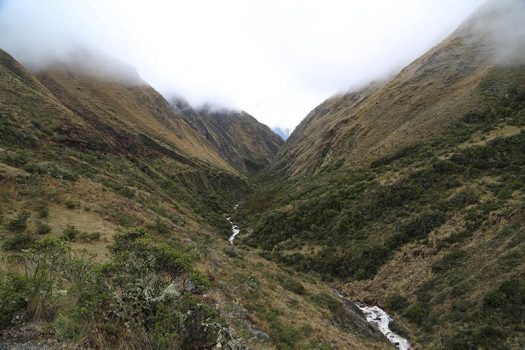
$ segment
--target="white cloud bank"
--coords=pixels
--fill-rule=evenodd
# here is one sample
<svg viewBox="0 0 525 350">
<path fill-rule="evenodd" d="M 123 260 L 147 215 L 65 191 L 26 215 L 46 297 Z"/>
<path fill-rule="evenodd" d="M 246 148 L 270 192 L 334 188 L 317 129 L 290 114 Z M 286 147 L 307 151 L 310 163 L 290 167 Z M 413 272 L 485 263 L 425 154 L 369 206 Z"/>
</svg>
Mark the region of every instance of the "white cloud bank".
<svg viewBox="0 0 525 350">
<path fill-rule="evenodd" d="M 63 59 L 78 48 L 96 49 L 134 66 L 144 79 L 168 97 L 172 93 L 183 96 L 195 105 L 208 102 L 245 110 L 270 126 L 295 127 L 309 111 L 329 96 L 391 73 L 415 59 L 450 33 L 481 4 L 484 0 L 369 0 L 365 1 L 339 0 L 306 1 L 294 0 L 199 0 L 185 1 L 77 0 L 0 0 L 0 47 L 12 54 L 23 63 L 36 69 L 59 58 Z"/>
</svg>

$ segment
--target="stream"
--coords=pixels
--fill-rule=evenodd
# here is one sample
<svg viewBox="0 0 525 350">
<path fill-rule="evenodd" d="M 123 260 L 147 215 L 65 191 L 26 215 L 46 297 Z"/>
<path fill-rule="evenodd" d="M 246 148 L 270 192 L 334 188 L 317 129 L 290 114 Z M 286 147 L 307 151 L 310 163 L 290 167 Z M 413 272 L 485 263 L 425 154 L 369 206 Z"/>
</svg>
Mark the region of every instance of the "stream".
<svg viewBox="0 0 525 350">
<path fill-rule="evenodd" d="M 377 306 L 370 306 L 359 302 L 357 303 L 345 297 L 337 291 L 335 292 L 339 298 L 344 299 L 356 305 L 361 311 L 365 317 L 367 322 L 376 327 L 398 350 L 411 350 L 413 349 L 407 339 L 392 331 L 389 327 L 390 322 L 394 319 L 384 311 L 384 310 Z M 232 220 L 230 216 L 225 219 L 230 223 L 232 233 L 228 240 L 232 246 L 236 237 L 240 232 L 239 227 Z M 239 203 L 233 207 L 236 211 L 239 205 Z"/>
<path fill-rule="evenodd" d="M 336 294 L 342 299 L 344 299 L 353 303 L 359 308 L 365 317 L 368 323 L 369 323 L 378 329 L 397 349 L 402 350 L 412 350 L 412 347 L 407 339 L 392 331 L 389 327 L 390 322 L 394 319 L 384 311 L 384 310 L 377 306 L 370 306 L 363 303 L 357 302 L 357 303 L 352 301 L 336 291 Z"/>
<path fill-rule="evenodd" d="M 226 219 L 230 224 L 232 228 L 231 229 L 232 234 L 231 235 L 229 238 L 229 241 L 232 246 L 236 237 L 240 232 L 240 230 L 238 226 L 231 220 L 231 217 L 227 217 Z M 233 207 L 235 211 L 237 209 L 239 205 L 240 204 L 237 204 Z"/>
</svg>

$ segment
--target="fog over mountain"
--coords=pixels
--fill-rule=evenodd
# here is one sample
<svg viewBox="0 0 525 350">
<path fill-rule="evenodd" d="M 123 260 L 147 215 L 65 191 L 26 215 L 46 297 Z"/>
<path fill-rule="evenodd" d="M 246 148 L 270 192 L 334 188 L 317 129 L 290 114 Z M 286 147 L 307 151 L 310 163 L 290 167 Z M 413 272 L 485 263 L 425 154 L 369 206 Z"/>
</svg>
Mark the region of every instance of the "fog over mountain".
<svg viewBox="0 0 525 350">
<path fill-rule="evenodd" d="M 336 0 L 312 2 L 292 1 L 259 1 L 247 3 L 235 0 L 216 2 L 207 0 L 167 2 L 157 0 L 148 2 L 115 0 L 103 2 L 91 1 L 73 2 L 62 0 L 5 0 L 0 3 L 0 46 L 32 69 L 42 68 L 58 60 L 68 59 L 80 50 L 93 50 L 127 63 L 136 68 L 141 77 L 167 97 L 174 94 L 184 96 L 193 106 L 207 103 L 247 111 L 266 124 L 292 128 L 320 101 L 336 93 L 395 72 L 448 35 L 484 1 L 480 0 L 453 1 L 407 0 L 393 2 L 384 0 L 364 1 L 342 1 Z"/>
</svg>

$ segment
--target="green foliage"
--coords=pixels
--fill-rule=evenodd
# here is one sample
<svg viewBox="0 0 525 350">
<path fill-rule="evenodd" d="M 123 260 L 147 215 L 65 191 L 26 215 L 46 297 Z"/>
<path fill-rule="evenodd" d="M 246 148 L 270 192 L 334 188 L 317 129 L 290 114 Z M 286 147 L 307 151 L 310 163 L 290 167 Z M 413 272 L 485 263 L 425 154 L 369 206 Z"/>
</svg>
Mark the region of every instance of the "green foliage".
<svg viewBox="0 0 525 350">
<path fill-rule="evenodd" d="M 419 303 L 412 305 L 407 308 L 406 309 L 403 314 L 409 321 L 417 325 L 422 325 L 423 321 L 424 321 L 428 314 L 428 310 L 427 309 L 423 304 Z"/>
<path fill-rule="evenodd" d="M 22 232 L 26 230 L 27 226 L 27 220 L 29 219 L 30 215 L 29 211 L 24 210 L 20 212 L 19 212 L 17 216 L 13 219 L 7 223 L 7 229 L 12 232 Z"/>
<path fill-rule="evenodd" d="M 278 275 L 277 278 L 282 287 L 297 294 L 302 295 L 306 294 L 306 290 L 302 284 L 301 282 L 289 275 Z"/>
<path fill-rule="evenodd" d="M 148 229 L 161 235 L 167 235 L 170 231 L 170 229 L 166 223 L 161 219 L 157 217 L 152 223 L 147 226 Z"/>
<path fill-rule="evenodd" d="M 39 143 L 38 139 L 28 130 L 24 130 L 7 119 L 3 117 L 0 121 L 0 145 L 10 147 L 16 146 L 17 147 L 27 147 L 31 148 L 36 147 Z"/>
<path fill-rule="evenodd" d="M 27 302 L 30 291 L 28 280 L 22 276 L 18 275 L 9 275 L 0 275 L 0 329 L 4 329 L 10 325 L 13 318 L 16 313 L 26 309 L 28 304 Z"/>
<path fill-rule="evenodd" d="M 33 174 L 43 175 L 47 175 L 56 179 L 61 180 L 72 181 L 76 181 L 79 177 L 79 175 L 73 171 L 53 162 L 47 162 L 42 164 L 28 163 L 24 168 L 25 170 Z M 59 154 L 61 152 L 56 152 Z"/>
<path fill-rule="evenodd" d="M 453 250 L 445 255 L 442 259 L 436 262 L 432 266 L 432 273 L 440 273 L 445 272 L 452 269 L 460 264 L 466 256 L 466 252 L 462 250 Z"/>
<path fill-rule="evenodd" d="M 395 293 L 387 296 L 386 303 L 385 307 L 389 310 L 398 311 L 403 310 L 409 306 L 408 301 L 406 297 L 397 293 Z"/>
<path fill-rule="evenodd" d="M 68 241 L 72 241 L 76 239 L 80 232 L 77 230 L 75 226 L 71 225 L 67 225 L 67 227 L 63 230 L 61 238 Z"/>
<path fill-rule="evenodd" d="M 413 160 L 423 156 L 424 148 L 421 144 L 417 144 L 413 145 L 410 145 L 402 148 L 392 153 L 374 160 L 370 165 L 371 168 L 377 168 L 383 166 L 389 165 L 394 162 L 402 158 L 409 159 L 409 158 Z"/>
<path fill-rule="evenodd" d="M 13 152 L 9 152 L 4 156 L 2 157 L 2 161 L 5 163 L 14 167 L 21 167 L 25 165 L 25 164 L 29 162 L 29 157 L 28 153 L 22 150 L 17 150 Z"/>
<path fill-rule="evenodd" d="M 36 210 L 39 218 L 47 218 L 49 215 L 49 210 L 46 204 L 47 203 L 41 202 L 37 204 Z"/>
<path fill-rule="evenodd" d="M 51 231 L 51 227 L 47 224 L 39 221 L 39 222 L 36 223 L 36 229 L 35 233 L 40 235 L 44 235 L 50 233 Z"/>
<path fill-rule="evenodd" d="M 78 237 L 79 240 L 85 242 L 90 242 L 97 241 L 99 240 L 101 235 L 100 234 L 99 232 L 80 232 L 79 236 Z"/>
<path fill-rule="evenodd" d="M 13 265 L 10 274 L 0 274 L 0 328 L 9 326 L 15 313 L 24 313 L 28 319 L 35 318 L 51 321 L 55 331 L 59 336 L 87 347 L 115 348 L 121 346 L 124 340 L 127 347 L 165 349 L 178 348 L 191 349 L 212 348 L 220 334 L 228 340 L 228 330 L 216 311 L 200 295 L 200 291 L 209 286 L 209 281 L 192 267 L 187 257 L 170 246 L 153 242 L 143 229 L 135 228 L 119 233 L 111 247 L 111 260 L 102 264 L 95 263 L 91 257 L 73 252 L 66 241 L 48 238 L 38 241 L 29 249 L 10 258 Z"/>
<path fill-rule="evenodd" d="M 33 236 L 25 233 L 17 233 L 16 235 L 6 238 L 2 244 L 2 248 L 7 251 L 18 251 L 29 248 L 33 244 L 35 240 Z"/>
<path fill-rule="evenodd" d="M 64 205 L 65 205 L 67 209 L 76 209 L 80 207 L 80 202 L 70 199 L 68 199 L 64 201 Z"/>
</svg>

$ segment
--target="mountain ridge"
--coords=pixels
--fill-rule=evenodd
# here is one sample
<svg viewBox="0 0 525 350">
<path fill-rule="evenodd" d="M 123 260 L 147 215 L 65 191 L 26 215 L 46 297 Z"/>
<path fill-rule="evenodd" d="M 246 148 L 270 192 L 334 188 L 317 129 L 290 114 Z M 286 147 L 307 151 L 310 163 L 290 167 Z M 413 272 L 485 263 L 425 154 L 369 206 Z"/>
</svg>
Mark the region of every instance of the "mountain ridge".
<svg viewBox="0 0 525 350">
<path fill-rule="evenodd" d="M 278 136 L 265 125 L 258 122 L 254 117 L 243 111 L 238 111 L 223 109 L 216 109 L 204 107 L 199 109 L 192 108 L 188 103 L 181 99 L 174 98 L 171 103 L 173 107 L 193 128 L 197 132 L 205 138 L 215 150 L 226 159 L 238 170 L 245 174 L 252 175 L 262 170 L 272 161 L 278 150 L 284 143 Z"/>
</svg>

